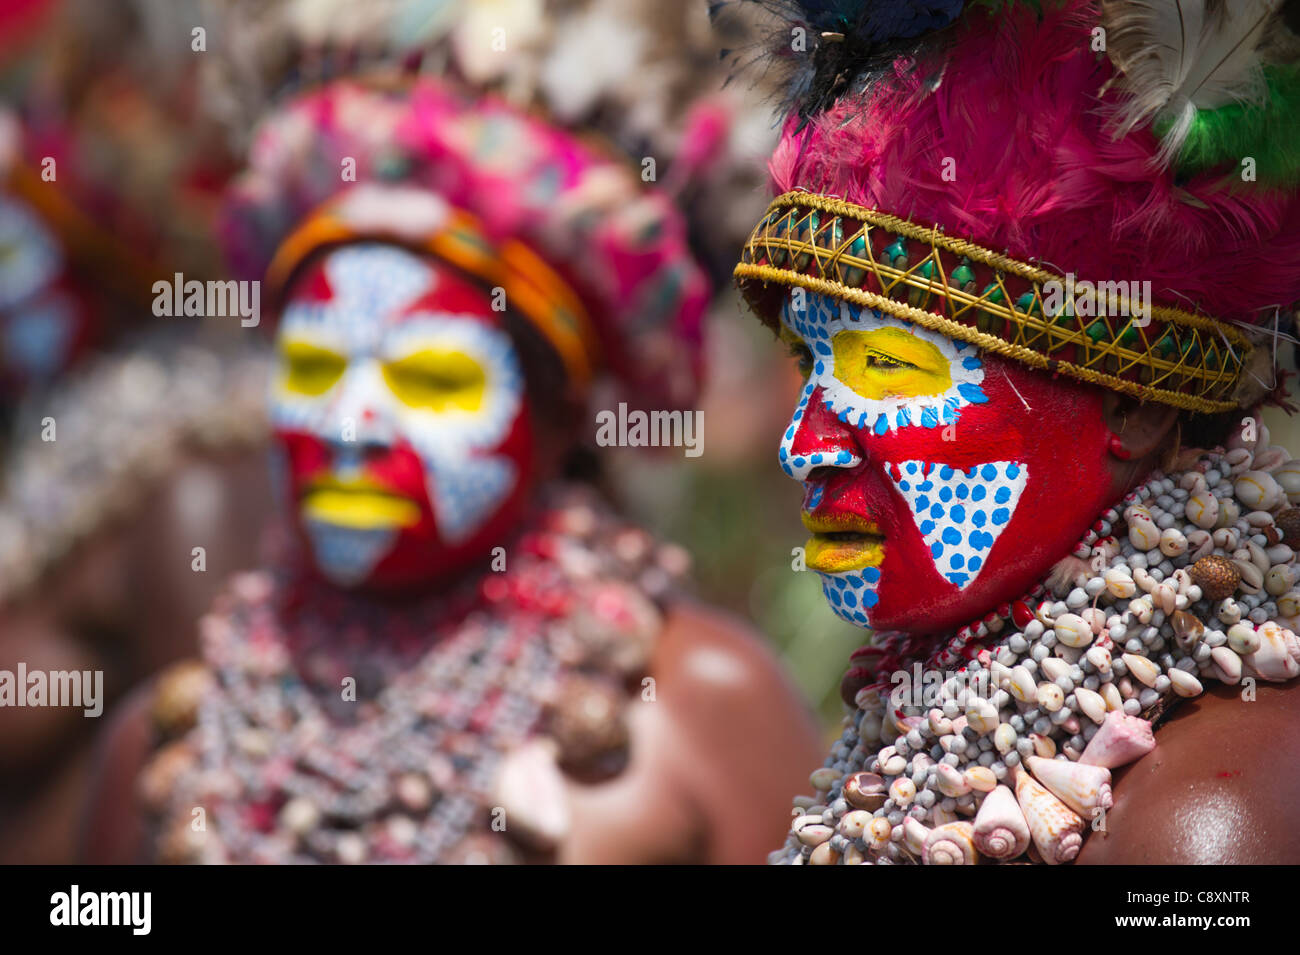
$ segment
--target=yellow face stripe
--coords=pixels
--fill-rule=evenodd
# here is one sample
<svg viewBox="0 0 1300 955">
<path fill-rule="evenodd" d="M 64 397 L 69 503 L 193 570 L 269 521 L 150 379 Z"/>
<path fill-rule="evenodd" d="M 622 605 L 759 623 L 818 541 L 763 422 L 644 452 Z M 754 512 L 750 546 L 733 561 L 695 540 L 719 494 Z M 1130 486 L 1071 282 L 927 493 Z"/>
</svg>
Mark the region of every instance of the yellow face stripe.
<svg viewBox="0 0 1300 955">
<path fill-rule="evenodd" d="M 383 368 L 384 377 L 394 394 L 408 406 L 437 412 L 458 411 L 477 412 L 482 406 L 487 387 L 487 373 L 477 360 L 464 352 L 455 350 L 428 348 L 386 363 Z"/>
<path fill-rule="evenodd" d="M 280 367 L 282 384 L 288 391 L 307 396 L 319 396 L 335 385 L 346 371 L 347 359 L 342 354 L 301 341 L 288 340 L 282 343 L 280 350 Z"/>
<path fill-rule="evenodd" d="M 304 518 L 317 520 L 336 525 L 364 529 L 413 526 L 420 520 L 420 508 L 412 501 L 382 492 L 336 488 L 323 488 L 308 492 L 302 500 L 302 513 Z"/>
<path fill-rule="evenodd" d="M 952 387 L 951 367 L 948 360 L 933 343 L 913 335 L 901 328 L 884 327 L 870 330 L 844 330 L 835 335 L 831 342 L 835 377 L 861 396 L 876 400 L 891 396 L 908 397 L 940 395 Z"/>
</svg>

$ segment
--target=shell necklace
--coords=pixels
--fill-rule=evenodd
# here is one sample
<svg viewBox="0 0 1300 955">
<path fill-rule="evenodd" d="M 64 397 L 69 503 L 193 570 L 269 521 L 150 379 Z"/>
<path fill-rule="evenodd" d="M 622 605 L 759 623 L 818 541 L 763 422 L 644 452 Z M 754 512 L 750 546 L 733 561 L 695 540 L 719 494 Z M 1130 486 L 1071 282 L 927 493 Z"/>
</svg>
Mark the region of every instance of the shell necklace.
<svg viewBox="0 0 1300 955">
<path fill-rule="evenodd" d="M 898 634 L 877 634 L 876 645 L 854 655 L 874 678 L 855 695 L 856 708 L 824 766 L 810 775 L 816 795 L 795 798 L 796 816 L 784 846 L 769 858 L 779 864 L 973 864 L 981 861 L 1059 864 L 1074 860 L 1090 831 L 1103 828 L 1106 811 L 1112 807 L 1111 770 L 1135 761 L 1156 747 L 1152 724 L 1178 700 L 1202 694 L 1207 679 L 1234 685 L 1247 678 L 1282 683 L 1300 675 L 1300 596 L 1297 552 L 1300 546 L 1300 461 L 1287 461 L 1283 450 L 1236 447 L 1226 453 L 1200 453 L 1193 467 L 1169 475 L 1158 471 L 1105 513 L 1049 578 L 1025 597 L 962 629 L 943 646 Z"/>
<path fill-rule="evenodd" d="M 627 747 L 622 715 L 628 682 L 645 671 L 661 622 L 656 602 L 683 568 L 679 549 L 655 545 L 644 531 L 618 523 L 590 494 L 566 487 L 558 503 L 539 514 L 509 550 L 508 570 L 483 573 L 443 596 L 404 603 L 367 598 L 318 583 L 300 583 L 266 574 L 242 575 L 201 626 L 204 662 L 211 673 L 187 735 L 159 752 L 140 787 L 160 819 L 155 848 L 162 860 L 248 863 L 514 861 L 522 857 L 492 830 L 531 840 L 528 850 L 550 849 L 530 824 L 529 807 L 501 796 L 497 784 L 511 753 L 544 738 L 561 768 L 589 772 Z M 205 809 L 205 826 L 197 832 L 191 824 L 195 806 Z"/>
</svg>

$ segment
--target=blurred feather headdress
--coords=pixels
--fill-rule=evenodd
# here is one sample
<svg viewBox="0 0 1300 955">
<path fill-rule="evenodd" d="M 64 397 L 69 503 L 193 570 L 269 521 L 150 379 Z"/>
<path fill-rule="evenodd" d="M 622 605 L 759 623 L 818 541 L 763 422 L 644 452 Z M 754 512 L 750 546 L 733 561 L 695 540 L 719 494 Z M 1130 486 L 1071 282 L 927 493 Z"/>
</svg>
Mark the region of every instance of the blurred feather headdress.
<svg viewBox="0 0 1300 955">
<path fill-rule="evenodd" d="M 1272 325 L 1300 299 L 1300 46 L 1300 3 L 1292 0 L 816 0 L 738 0 L 717 10 L 758 5 L 782 16 L 771 57 L 786 65 L 788 119 L 770 168 L 779 197 L 752 235 L 736 273 L 751 301 L 771 320 L 778 290 L 796 285 L 826 291 L 893 313 L 1033 365 L 1139 397 L 1208 413 L 1249 404 L 1274 387 L 1268 348 L 1253 347 L 1250 326 Z M 1150 282 L 1154 304 L 1146 315 L 1123 315 L 1110 294 L 1117 283 Z M 1098 294 L 1085 308 L 1049 295 L 1068 275 Z"/>
</svg>

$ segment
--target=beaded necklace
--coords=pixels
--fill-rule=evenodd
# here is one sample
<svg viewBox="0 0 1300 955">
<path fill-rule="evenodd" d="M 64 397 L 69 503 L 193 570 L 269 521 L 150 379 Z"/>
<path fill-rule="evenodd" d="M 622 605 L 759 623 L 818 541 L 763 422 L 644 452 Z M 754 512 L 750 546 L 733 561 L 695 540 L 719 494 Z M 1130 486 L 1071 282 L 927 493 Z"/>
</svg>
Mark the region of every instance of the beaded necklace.
<svg viewBox="0 0 1300 955">
<path fill-rule="evenodd" d="M 647 667 L 661 623 L 659 603 L 686 566 L 684 553 L 614 519 L 591 493 L 563 487 L 509 550 L 507 570 L 472 576 L 442 595 L 408 602 L 373 599 L 328 586 L 268 574 L 242 575 L 200 628 L 207 678 L 188 733 L 159 752 L 141 782 L 146 801 L 160 818 L 156 852 L 164 860 L 250 863 L 519 861 L 522 849 L 551 850 L 544 819 L 534 826 L 529 805 L 502 797 L 499 784 L 511 757 L 545 739 L 560 768 L 584 773 L 617 771 L 627 743 L 622 708 Z M 193 828 L 194 808 L 204 808 L 205 830 Z"/>
<path fill-rule="evenodd" d="M 1300 545 L 1300 466 L 1277 449 L 1234 448 L 1226 453 L 1201 453 L 1192 468 L 1167 475 L 1159 471 L 1104 514 L 1050 577 L 1022 598 L 961 629 L 944 644 L 901 634 L 878 634 L 875 644 L 854 655 L 866 684 L 855 696 L 856 710 L 823 767 L 810 776 L 816 795 L 795 798 L 796 815 L 785 845 L 769 861 L 782 864 L 963 864 L 1023 861 L 1056 864 L 1072 861 L 1112 806 L 1111 770 L 1133 762 L 1154 748 L 1153 724 L 1179 700 L 1199 696 L 1209 679 L 1235 685 L 1246 678 L 1284 683 L 1300 674 L 1300 593 L 1296 550 Z"/>
<path fill-rule="evenodd" d="M 245 348 L 230 352 L 202 347 L 166 334 L 145 335 L 129 349 L 99 356 L 87 368 L 68 373 L 49 393 L 34 396 L 18 416 L 9 447 L 0 448 L 0 603 L 22 596 L 78 544 L 113 519 L 138 507 L 153 481 L 166 474 L 187 447 L 197 444 L 211 449 L 253 444 L 266 436 L 264 400 L 267 359 L 264 349 Z"/>
</svg>

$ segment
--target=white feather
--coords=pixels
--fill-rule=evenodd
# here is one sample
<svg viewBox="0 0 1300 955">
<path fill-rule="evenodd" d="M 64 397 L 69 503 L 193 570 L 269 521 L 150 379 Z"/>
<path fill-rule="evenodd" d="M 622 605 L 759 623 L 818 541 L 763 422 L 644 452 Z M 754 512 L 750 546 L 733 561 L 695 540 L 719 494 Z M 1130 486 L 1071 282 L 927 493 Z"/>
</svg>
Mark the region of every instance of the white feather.
<svg viewBox="0 0 1300 955">
<path fill-rule="evenodd" d="M 1235 102 L 1258 102 L 1264 94 L 1261 46 L 1283 0 L 1103 0 L 1102 15 L 1108 54 L 1122 75 L 1121 86 L 1130 94 L 1116 116 L 1118 135 L 1125 135 L 1138 125 L 1150 121 L 1170 124 L 1162 140 L 1159 161 L 1168 162 L 1178 154 L 1200 109 L 1213 109 Z"/>
</svg>

